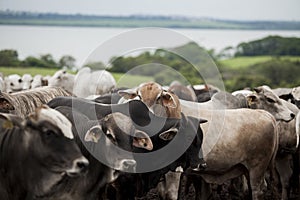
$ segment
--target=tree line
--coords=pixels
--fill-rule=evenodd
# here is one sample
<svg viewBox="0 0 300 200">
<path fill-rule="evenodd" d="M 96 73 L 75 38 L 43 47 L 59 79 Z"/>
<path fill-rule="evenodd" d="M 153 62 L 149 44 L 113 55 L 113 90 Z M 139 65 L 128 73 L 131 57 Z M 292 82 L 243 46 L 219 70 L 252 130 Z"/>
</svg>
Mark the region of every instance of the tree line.
<svg viewBox="0 0 300 200">
<path fill-rule="evenodd" d="M 0 66 L 11 67 L 31 67 L 52 68 L 64 68 L 71 69 L 75 67 L 75 62 L 76 62 L 75 58 L 69 55 L 65 55 L 61 57 L 58 61 L 55 60 L 51 54 L 45 54 L 38 56 L 40 57 L 29 56 L 22 60 L 19 59 L 18 52 L 15 50 L 5 49 L 7 50 L 1 50 L 0 53 Z"/>
<path fill-rule="evenodd" d="M 268 36 L 268 37 L 258 40 L 253 41 L 246 43 L 241 43 L 237 46 L 237 50 L 236 51 L 235 56 L 250 56 L 267 55 L 278 56 L 282 55 L 286 55 L 299 56 L 300 54 L 300 38 L 293 37 L 289 38 L 282 37 L 278 36 Z"/>
<path fill-rule="evenodd" d="M 174 80 L 179 80 L 185 84 L 202 84 L 205 80 L 201 77 L 204 73 L 206 80 L 217 78 L 218 74 L 209 74 L 211 67 L 215 67 L 214 62 L 217 65 L 225 85 L 226 90 L 232 91 L 248 87 L 253 87 L 265 84 L 275 88 L 278 87 L 292 87 L 300 85 L 300 62 L 281 58 L 277 55 L 291 55 L 287 53 L 286 54 L 288 47 L 282 47 L 282 53 L 278 54 L 279 50 L 271 49 L 268 53 L 262 53 L 258 55 L 273 55 L 272 59 L 268 61 L 244 67 L 233 68 L 233 67 L 224 65 L 211 53 L 214 51 L 208 51 L 194 43 L 190 43 L 174 49 L 165 50 L 159 49 L 153 52 L 145 52 L 137 56 L 132 56 L 113 58 L 111 62 L 113 67 L 108 70 L 115 72 L 119 72 L 123 73 L 128 72 L 132 74 L 137 74 L 149 76 L 153 76 L 154 80 L 164 85 L 168 85 Z M 298 55 L 297 50 L 294 51 L 292 55 Z M 236 58 L 242 54 L 235 54 Z M 273 54 L 271 50 L 277 51 Z M 269 42 L 269 37 L 265 39 Z M 265 51 L 269 48 L 267 45 Z M 291 42 L 295 42 L 293 38 Z M 179 55 L 185 55 L 183 57 Z"/>
</svg>

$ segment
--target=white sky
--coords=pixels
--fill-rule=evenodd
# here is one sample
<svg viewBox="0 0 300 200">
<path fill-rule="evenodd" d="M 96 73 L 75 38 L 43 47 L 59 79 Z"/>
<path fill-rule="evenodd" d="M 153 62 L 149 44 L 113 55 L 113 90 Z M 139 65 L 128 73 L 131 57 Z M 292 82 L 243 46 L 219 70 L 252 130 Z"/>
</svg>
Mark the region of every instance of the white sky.
<svg viewBox="0 0 300 200">
<path fill-rule="evenodd" d="M 209 17 L 220 19 L 249 20 L 295 20 L 300 21 L 300 0 L 214 0 L 141 0 L 68 0 L 0 0 L 0 10 L 5 10 L 7 9 L 21 11 L 47 12 L 68 13 L 73 13 L 107 15 L 129 15 L 134 14 L 157 15 L 181 15 L 186 16 Z"/>
</svg>

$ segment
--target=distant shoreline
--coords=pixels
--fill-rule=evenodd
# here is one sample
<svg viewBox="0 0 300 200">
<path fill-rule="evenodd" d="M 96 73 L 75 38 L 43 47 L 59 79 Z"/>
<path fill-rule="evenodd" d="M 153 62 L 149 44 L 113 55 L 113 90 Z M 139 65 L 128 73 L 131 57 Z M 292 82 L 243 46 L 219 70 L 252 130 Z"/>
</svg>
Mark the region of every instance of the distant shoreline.
<svg viewBox="0 0 300 200">
<path fill-rule="evenodd" d="M 243 21 L 223 20 L 207 18 L 172 17 L 160 16 L 107 16 L 85 15 L 73 15 L 46 13 L 17 12 L 7 11 L 0 11 L 0 25 L 13 25 L 36 26 L 45 26 L 80 27 L 92 27 L 115 28 L 130 28 L 153 27 L 185 29 L 210 29 L 233 30 L 300 30 L 300 21 Z"/>
</svg>

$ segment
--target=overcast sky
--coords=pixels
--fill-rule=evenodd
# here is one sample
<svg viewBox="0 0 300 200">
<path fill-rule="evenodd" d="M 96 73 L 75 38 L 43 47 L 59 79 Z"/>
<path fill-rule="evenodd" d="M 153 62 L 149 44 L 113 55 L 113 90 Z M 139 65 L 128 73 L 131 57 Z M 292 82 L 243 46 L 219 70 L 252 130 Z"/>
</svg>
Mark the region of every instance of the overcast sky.
<svg viewBox="0 0 300 200">
<path fill-rule="evenodd" d="M 21 11 L 47 12 L 70 13 L 92 14 L 103 15 L 129 15 L 133 14 L 160 15 L 178 15 L 204 17 L 210 17 L 220 19 L 249 20 L 296 20 L 300 21 L 300 0 L 216 0 L 143 0 L 109 0 L 105 1 L 101 0 L 0 0 L 0 9 L 5 10 L 7 9 Z"/>
</svg>

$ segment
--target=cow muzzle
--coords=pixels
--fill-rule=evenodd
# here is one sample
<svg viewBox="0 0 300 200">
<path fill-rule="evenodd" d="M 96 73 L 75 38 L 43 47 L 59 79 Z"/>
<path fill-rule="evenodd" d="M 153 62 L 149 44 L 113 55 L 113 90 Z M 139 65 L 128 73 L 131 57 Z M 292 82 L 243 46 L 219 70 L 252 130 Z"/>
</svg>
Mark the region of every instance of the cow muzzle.
<svg viewBox="0 0 300 200">
<path fill-rule="evenodd" d="M 282 117 L 282 121 L 287 122 L 289 122 L 295 118 L 295 114 L 291 112 L 291 114 L 290 112 L 287 116 L 286 114 L 286 117 Z"/>
<path fill-rule="evenodd" d="M 207 164 L 203 159 L 199 159 L 201 160 L 199 164 L 198 164 L 196 168 L 193 168 L 193 171 L 202 171 L 206 169 L 207 168 Z"/>
<path fill-rule="evenodd" d="M 131 172 L 135 172 L 136 170 L 136 161 L 132 159 L 123 159 L 121 162 L 120 170 L 122 171 Z"/>
<path fill-rule="evenodd" d="M 87 171 L 88 165 L 89 165 L 89 161 L 84 157 L 83 156 L 79 158 L 74 160 L 73 163 L 72 168 L 71 168 L 67 170 L 66 171 L 67 175 L 71 177 L 79 176 L 81 174 Z"/>
</svg>

